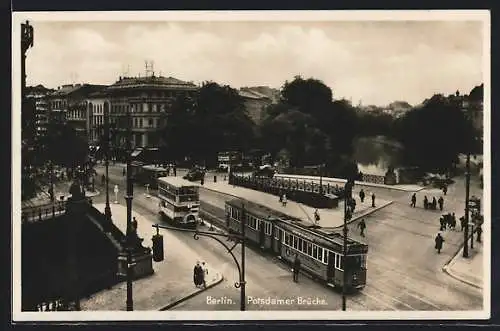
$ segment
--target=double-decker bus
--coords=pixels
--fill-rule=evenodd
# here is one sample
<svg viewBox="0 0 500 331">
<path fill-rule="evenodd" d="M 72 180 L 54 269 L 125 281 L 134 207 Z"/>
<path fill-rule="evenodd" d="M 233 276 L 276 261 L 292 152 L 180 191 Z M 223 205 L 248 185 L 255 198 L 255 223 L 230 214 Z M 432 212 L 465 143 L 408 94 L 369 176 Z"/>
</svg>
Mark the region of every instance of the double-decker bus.
<svg viewBox="0 0 500 331">
<path fill-rule="evenodd" d="M 165 220 L 175 226 L 182 227 L 195 228 L 199 220 L 199 211 L 200 207 L 199 192 L 199 186 L 179 177 L 162 177 L 157 179 L 159 204 L 159 213 Z"/>
</svg>

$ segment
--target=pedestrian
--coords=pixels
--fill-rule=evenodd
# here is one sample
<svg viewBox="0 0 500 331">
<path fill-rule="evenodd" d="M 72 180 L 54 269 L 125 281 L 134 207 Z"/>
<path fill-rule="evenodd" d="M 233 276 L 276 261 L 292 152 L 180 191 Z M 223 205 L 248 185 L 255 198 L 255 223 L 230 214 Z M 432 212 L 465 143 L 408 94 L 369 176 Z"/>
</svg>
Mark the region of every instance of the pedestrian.
<svg viewBox="0 0 500 331">
<path fill-rule="evenodd" d="M 428 206 L 429 204 L 427 196 L 424 196 L 423 205 L 424 205 L 424 209 L 428 209 Z"/>
<path fill-rule="evenodd" d="M 437 204 L 436 198 L 434 197 L 433 196 L 432 205 L 431 203 L 431 208 L 432 210 L 436 210 Z"/>
<path fill-rule="evenodd" d="M 479 226 L 477 228 L 477 239 L 476 241 L 480 243 L 481 242 L 482 228 L 483 227 Z"/>
<path fill-rule="evenodd" d="M 283 196 L 280 192 L 279 197 L 279 201 L 282 205 L 283 203 Z"/>
<path fill-rule="evenodd" d="M 362 204 L 364 202 L 365 194 L 364 190 L 362 188 L 359 193 L 359 196 Z"/>
<path fill-rule="evenodd" d="M 293 271 L 293 280 L 294 282 L 298 282 L 298 278 L 300 270 L 301 264 L 301 263 L 298 257 L 298 254 L 295 254 L 295 260 L 294 258 L 292 273 Z"/>
<path fill-rule="evenodd" d="M 360 228 L 360 234 L 363 238 L 364 236 L 365 238 L 364 231 L 366 227 L 366 225 L 364 219 L 360 219 L 362 220 L 358 223 L 358 228 Z"/>
<path fill-rule="evenodd" d="M 351 199 L 350 208 L 351 206 L 351 211 L 354 213 L 356 207 L 356 203 L 355 199 Z"/>
<path fill-rule="evenodd" d="M 208 269 L 208 265 L 203 260 L 202 264 L 203 278 L 202 277 L 203 281 L 203 285 L 205 289 L 206 287 L 206 277 L 207 277 L 209 272 Z"/>
<path fill-rule="evenodd" d="M 447 186 L 446 183 L 443 187 L 443 192 L 446 197 L 447 192 L 448 188 L 447 190 Z"/>
<path fill-rule="evenodd" d="M 440 229 L 438 230 L 443 231 L 446 229 L 446 221 L 444 216 L 441 216 L 440 219 Z"/>
<path fill-rule="evenodd" d="M 173 168 L 173 172 L 175 178 L 176 176 L 176 167 L 174 164 Z"/>
<path fill-rule="evenodd" d="M 372 202 L 372 206 L 374 209 L 375 205 L 375 195 L 373 192 L 371 196 Z"/>
<path fill-rule="evenodd" d="M 411 198 L 411 202 L 410 206 L 415 208 L 416 206 L 416 202 L 417 198 L 416 197 L 416 193 L 414 193 Z"/>
<path fill-rule="evenodd" d="M 443 208 L 444 200 L 442 196 L 440 196 L 439 200 L 438 198 L 438 202 L 440 210 L 441 211 L 443 211 Z"/>
<path fill-rule="evenodd" d="M 445 241 L 441 235 L 441 233 L 438 233 L 435 239 L 435 248 L 437 251 L 439 255 L 441 250 L 442 248 L 444 240 Z"/>
<path fill-rule="evenodd" d="M 461 231 L 465 231 L 464 230 L 467 225 L 467 223 L 465 219 L 465 216 L 461 216 L 463 217 L 460 217 Z"/>
<path fill-rule="evenodd" d="M 199 261 L 197 261 L 193 271 L 193 281 L 196 287 L 199 287 L 202 283 L 201 277 L 199 276 L 203 274 L 203 270 L 202 269 Z"/>
<path fill-rule="evenodd" d="M 287 198 L 285 192 L 282 197 L 282 204 L 285 208 L 287 203 Z"/>
<path fill-rule="evenodd" d="M 123 177 L 124 176 L 126 175 L 126 171 L 125 168 L 123 168 L 122 173 Z"/>
<path fill-rule="evenodd" d="M 106 178 L 104 174 L 101 176 L 101 184 L 104 185 L 105 184 L 105 180 Z"/>
<path fill-rule="evenodd" d="M 318 210 L 319 209 L 315 209 L 314 214 L 315 223 L 318 224 L 320 220 L 320 216 Z"/>
<path fill-rule="evenodd" d="M 452 227 L 454 231 L 456 228 L 456 224 L 457 222 L 456 217 L 454 212 L 453 212 L 451 217 Z"/>
</svg>

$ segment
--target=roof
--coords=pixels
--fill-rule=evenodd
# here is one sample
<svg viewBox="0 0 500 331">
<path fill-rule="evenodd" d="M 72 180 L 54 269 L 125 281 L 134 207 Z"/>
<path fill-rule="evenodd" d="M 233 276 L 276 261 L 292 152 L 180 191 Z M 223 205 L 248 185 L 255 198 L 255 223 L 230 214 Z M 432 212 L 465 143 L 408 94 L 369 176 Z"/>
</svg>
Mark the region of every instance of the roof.
<svg viewBox="0 0 500 331">
<path fill-rule="evenodd" d="M 194 183 L 184 179 L 181 177 L 173 176 L 169 176 L 167 177 L 162 177 L 158 178 L 158 182 L 159 182 L 171 185 L 177 187 L 197 187 L 198 185 Z"/>
<path fill-rule="evenodd" d="M 186 82 L 173 77 L 153 76 L 146 77 L 122 77 L 115 83 L 107 88 L 111 90 L 128 88 L 147 87 L 152 88 L 150 87 L 169 89 L 182 89 L 193 90 L 198 88 L 194 83 L 190 82 Z"/>
<path fill-rule="evenodd" d="M 244 98 L 255 99 L 270 99 L 269 97 L 265 95 L 258 92 L 247 90 L 238 90 L 238 94 L 242 97 Z"/>
<path fill-rule="evenodd" d="M 88 95 L 92 94 L 97 91 L 103 90 L 107 87 L 106 85 L 86 84 L 68 84 L 60 87 L 52 93 L 50 93 L 50 96 L 54 97 L 61 96 L 67 96 L 77 91 L 83 91 L 83 93 L 87 93 Z"/>
</svg>

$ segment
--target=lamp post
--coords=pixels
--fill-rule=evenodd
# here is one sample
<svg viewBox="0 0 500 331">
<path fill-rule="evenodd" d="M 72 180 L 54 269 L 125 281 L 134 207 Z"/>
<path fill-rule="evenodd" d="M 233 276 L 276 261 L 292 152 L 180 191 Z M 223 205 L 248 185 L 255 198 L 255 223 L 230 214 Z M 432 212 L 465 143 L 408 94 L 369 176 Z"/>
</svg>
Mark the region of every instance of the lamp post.
<svg viewBox="0 0 500 331">
<path fill-rule="evenodd" d="M 132 135 L 131 126 L 131 115 L 128 107 L 126 118 L 126 127 L 127 131 L 126 138 L 126 144 L 127 148 L 126 155 L 126 176 L 127 186 L 125 200 L 126 198 L 127 216 L 126 244 L 127 254 L 127 270 L 126 274 L 127 282 L 127 296 L 126 305 L 127 311 L 133 311 L 133 285 L 132 281 L 133 275 L 132 257 L 133 245 L 133 240 L 136 228 L 132 228 L 132 211 L 133 189 L 133 184 L 131 176 L 131 133 Z"/>
<path fill-rule="evenodd" d="M 469 205 L 470 183 L 470 151 L 471 147 L 469 141 L 466 142 L 467 146 L 466 166 L 465 181 L 465 214 L 464 216 L 466 225 L 464 231 L 464 240 L 463 257 L 468 259 L 469 255 L 468 248 L 469 224 Z M 469 115 L 469 107 L 467 110 L 467 115 Z M 466 116 L 467 120 L 470 121 L 469 116 Z"/>
<path fill-rule="evenodd" d="M 342 265 L 343 269 L 343 275 L 342 298 L 342 311 L 346 311 L 346 303 L 347 285 L 346 287 L 347 279 L 347 269 L 346 259 L 347 253 L 347 236 L 348 232 L 347 223 L 350 218 L 350 214 L 348 208 L 348 201 L 352 196 L 352 190 L 353 182 L 350 178 L 345 185 L 344 190 L 344 213 L 343 236 L 343 255 L 342 257 L 343 261 Z"/>
<path fill-rule="evenodd" d="M 104 150 L 105 154 L 105 186 L 106 194 L 105 213 L 106 223 L 109 224 L 111 223 L 111 210 L 109 202 L 109 147 L 110 143 L 109 140 L 110 136 L 109 123 L 109 106 L 108 102 L 104 102 L 104 140 L 105 146 Z"/>
<path fill-rule="evenodd" d="M 234 287 L 240 289 L 240 311 L 246 311 L 246 298 L 245 263 L 245 249 L 246 245 L 245 236 L 245 226 L 246 228 L 245 219 L 245 206 L 242 204 L 242 210 L 240 234 L 232 234 L 208 232 L 178 228 L 157 224 L 152 225 L 158 233 L 159 228 L 177 231 L 194 233 L 193 238 L 197 241 L 201 236 L 210 238 L 216 241 L 224 247 L 233 259 L 238 270 L 239 277 L 239 281 L 234 283 Z M 238 246 L 238 242 L 241 243 L 241 266 L 233 252 L 234 247 Z M 218 237 L 228 238 L 238 240 L 232 247 L 227 246 L 224 242 L 219 239 Z"/>
</svg>

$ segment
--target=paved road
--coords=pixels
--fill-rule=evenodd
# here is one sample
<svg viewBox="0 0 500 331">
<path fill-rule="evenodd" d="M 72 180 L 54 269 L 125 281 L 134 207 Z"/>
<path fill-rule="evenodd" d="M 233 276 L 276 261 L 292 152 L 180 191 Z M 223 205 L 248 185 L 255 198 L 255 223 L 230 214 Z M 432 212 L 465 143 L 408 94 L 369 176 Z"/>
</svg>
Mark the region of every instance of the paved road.
<svg viewBox="0 0 500 331">
<path fill-rule="evenodd" d="M 359 293 L 348 297 L 348 309 L 353 310 L 473 310 L 482 308 L 482 298 L 481 291 L 454 279 L 442 272 L 441 268 L 458 251 L 463 235 L 459 232 L 448 231 L 443 234 L 446 241 L 442 253 L 438 256 L 433 247 L 434 237 L 439 227 L 438 220 L 440 212 L 430 211 L 409 207 L 409 193 L 373 188 L 373 192 L 378 196 L 396 201 L 392 205 L 367 217 L 367 237 L 363 238 L 358 237 L 356 223 L 350 224 L 350 235 L 369 243 L 368 274 L 368 285 Z M 297 309 L 330 310 L 340 309 L 342 295 L 304 277 L 298 285 L 292 282 L 289 268 L 270 257 L 262 256 L 257 252 L 247 248 L 247 296 L 259 298 L 296 298 L 292 305 L 249 305 L 248 310 L 293 310 Z M 224 283 L 174 308 L 178 310 L 239 310 L 239 290 L 232 285 L 238 279 L 233 261 L 219 244 L 209 239 L 193 240 L 189 234 L 178 233 L 179 237 L 185 239 L 197 251 L 204 252 L 210 261 L 215 261 L 222 266 L 226 279 Z M 211 213 L 222 215 L 222 206 L 229 197 L 201 189 L 202 209 L 209 209 Z M 445 211 L 454 211 L 459 216 L 463 207 L 463 185 L 459 183 L 450 187 L 445 204 Z M 147 210 L 141 200 L 145 199 L 143 188 L 136 188 L 134 208 L 145 215 L 156 217 L 156 210 Z M 124 188 L 121 168 L 110 168 L 110 181 L 119 181 Z M 298 297 L 309 299 L 322 298 L 326 304 L 302 305 L 297 302 Z M 423 194 L 439 197 L 439 191 L 430 189 L 418 193 L 418 204 L 422 205 Z M 220 299 L 219 303 L 207 304 L 207 296 Z M 478 187 L 472 184 L 472 194 L 479 194 Z M 234 251 L 239 255 L 239 246 Z"/>
</svg>

